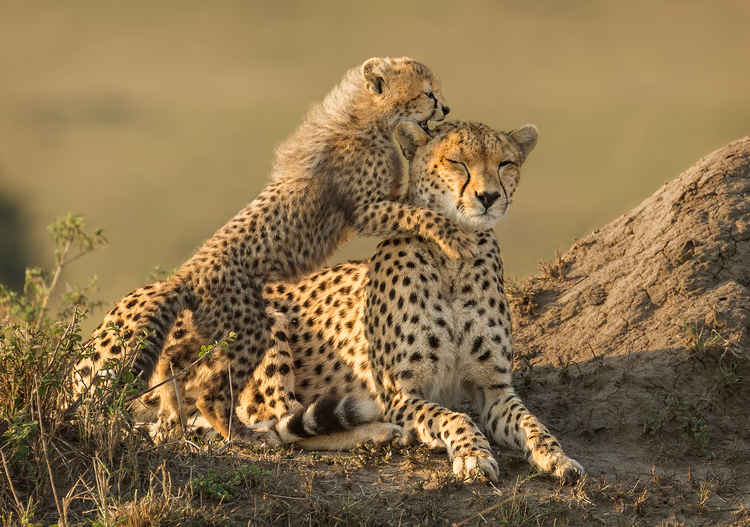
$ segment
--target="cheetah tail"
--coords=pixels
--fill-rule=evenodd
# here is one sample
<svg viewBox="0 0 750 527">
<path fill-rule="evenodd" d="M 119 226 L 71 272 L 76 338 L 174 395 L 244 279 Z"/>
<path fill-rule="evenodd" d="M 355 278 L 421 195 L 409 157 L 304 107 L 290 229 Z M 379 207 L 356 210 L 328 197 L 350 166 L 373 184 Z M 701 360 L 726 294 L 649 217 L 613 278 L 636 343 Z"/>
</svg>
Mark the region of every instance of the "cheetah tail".
<svg viewBox="0 0 750 527">
<path fill-rule="evenodd" d="M 327 396 L 282 418 L 275 426 L 275 430 L 283 442 L 293 442 L 314 436 L 349 430 L 357 426 L 375 421 L 380 415 L 380 410 L 373 400 L 365 399 L 358 399 L 350 395 L 342 397 Z"/>
<path fill-rule="evenodd" d="M 179 279 L 157 282 L 133 291 L 121 300 L 105 317 L 92 336 L 92 353 L 77 364 L 73 372 L 75 392 L 80 394 L 95 383 L 111 377 L 114 372 L 107 369 L 107 364 L 113 359 L 123 359 L 132 360 L 134 374 L 146 381 L 151 377 L 167 336 L 179 313 L 186 308 L 190 309 L 192 303 L 190 291 Z"/>
</svg>

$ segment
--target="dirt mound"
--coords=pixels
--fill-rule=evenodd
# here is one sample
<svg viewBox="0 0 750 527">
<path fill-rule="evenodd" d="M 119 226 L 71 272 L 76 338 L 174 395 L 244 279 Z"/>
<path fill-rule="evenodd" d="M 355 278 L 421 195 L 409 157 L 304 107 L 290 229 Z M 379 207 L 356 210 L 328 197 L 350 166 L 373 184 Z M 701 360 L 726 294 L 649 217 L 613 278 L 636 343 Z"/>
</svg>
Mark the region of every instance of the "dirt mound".
<svg viewBox="0 0 750 527">
<path fill-rule="evenodd" d="M 750 138 L 744 138 L 712 153 L 629 212 L 577 242 L 558 261 L 543 266 L 544 276 L 537 277 L 536 311 L 540 316 L 531 324 L 524 324 L 525 317 L 516 317 L 521 323 L 516 334 L 519 341 L 548 349 L 554 347 L 569 354 L 569 358 L 591 357 L 590 346 L 607 356 L 617 356 L 636 351 L 663 349 L 684 343 L 684 324 L 719 329 L 728 346 L 737 351 L 750 345 Z"/>
<path fill-rule="evenodd" d="M 508 284 L 514 312 L 514 334 L 519 352 L 517 383 L 531 405 L 562 431 L 572 455 L 585 462 L 592 473 L 646 473 L 653 467 L 669 467 L 679 476 L 690 477 L 690 470 L 713 471 L 750 497 L 750 367 L 750 137 L 744 137 L 708 155 L 635 208 L 577 242 L 564 254 L 540 266 L 540 274 L 523 282 Z"/>
</svg>

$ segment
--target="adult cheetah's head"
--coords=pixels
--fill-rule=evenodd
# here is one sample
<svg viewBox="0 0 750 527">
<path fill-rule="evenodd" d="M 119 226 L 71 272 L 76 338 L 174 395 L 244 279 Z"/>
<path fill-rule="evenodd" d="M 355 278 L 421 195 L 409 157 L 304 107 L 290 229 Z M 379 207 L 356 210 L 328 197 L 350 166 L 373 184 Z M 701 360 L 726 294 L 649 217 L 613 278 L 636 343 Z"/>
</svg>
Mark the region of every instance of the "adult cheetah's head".
<svg viewBox="0 0 750 527">
<path fill-rule="evenodd" d="M 457 222 L 460 226 L 472 230 L 482 230 L 490 228 L 506 213 L 520 179 L 520 168 L 537 142 L 537 128 L 533 125 L 527 125 L 510 132 L 498 132 L 483 124 L 470 122 L 450 122 L 439 125 L 429 136 L 419 127 L 409 123 L 400 124 L 395 135 L 406 157 L 410 160 L 408 202 L 435 210 Z"/>
<path fill-rule="evenodd" d="M 442 121 L 450 110 L 446 104 L 441 91 L 440 83 L 427 66 L 407 57 L 395 58 L 376 58 L 369 59 L 362 64 L 360 71 L 373 106 L 380 109 L 383 115 L 388 116 L 390 126 L 394 127 L 401 122 L 412 122 L 417 124 L 427 133 L 427 122 L 431 120 Z"/>
</svg>

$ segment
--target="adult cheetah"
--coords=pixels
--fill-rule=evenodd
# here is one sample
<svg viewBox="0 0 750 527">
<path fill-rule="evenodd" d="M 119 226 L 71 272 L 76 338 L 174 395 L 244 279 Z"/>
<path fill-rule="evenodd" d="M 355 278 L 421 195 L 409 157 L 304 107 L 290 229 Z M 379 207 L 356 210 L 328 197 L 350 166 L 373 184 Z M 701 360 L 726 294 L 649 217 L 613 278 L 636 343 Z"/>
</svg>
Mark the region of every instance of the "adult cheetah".
<svg viewBox="0 0 750 527">
<path fill-rule="evenodd" d="M 492 228 L 506 212 L 520 178 L 519 169 L 537 142 L 537 129 L 529 125 L 505 134 L 476 123 L 454 122 L 439 125 L 431 138 L 417 127 L 405 124 L 397 128 L 397 137 L 411 163 L 407 203 L 432 208 L 458 223 L 473 239 L 475 255 L 455 261 L 448 260 L 434 242 L 418 235 L 397 236 L 382 242 L 368 263 L 346 263 L 311 274 L 299 282 L 280 281 L 266 285 L 263 296 L 289 320 L 288 351 L 292 356 L 295 398 L 310 404 L 334 396 L 375 400 L 382 419 L 405 429 L 405 437 L 414 436 L 430 446 L 447 448 L 456 475 L 464 477 L 476 469 L 495 481 L 500 473 L 485 433 L 498 443 L 520 448 L 534 466 L 571 482 L 583 474 L 583 467 L 565 454 L 557 441 L 513 391 L 511 319 L 504 290 L 500 250 Z M 299 441 L 305 446 L 343 450 L 370 436 L 376 423 L 321 437 L 299 424 L 275 428 L 281 441 Z M 190 361 L 202 341 L 190 328 L 189 316 L 183 317 L 163 356 L 181 365 Z M 479 426 L 466 414 L 455 409 L 468 396 L 479 418 Z M 375 440 L 388 435 L 381 427 Z M 185 420 L 196 412 L 188 406 Z"/>
<path fill-rule="evenodd" d="M 412 122 L 426 129 L 427 120 L 442 120 L 449 110 L 441 94 L 439 81 L 424 64 L 405 58 L 373 58 L 350 70 L 320 104 L 314 107 L 297 131 L 277 149 L 271 181 L 258 197 L 215 233 L 170 279 L 150 284 L 127 295 L 107 315 L 92 337 L 96 348 L 91 356 L 80 363 L 75 373 L 78 391 L 88 388 L 108 361 L 140 346 L 133 368 L 144 379 L 151 378 L 165 338 L 179 313 L 185 309 L 191 311 L 196 331 L 207 341 L 218 340 L 233 331 L 237 338 L 225 349 L 218 349 L 209 359 L 195 403 L 211 426 L 227 438 L 234 409 L 240 409 L 234 421 L 234 437 L 253 436 L 245 425 L 302 411 L 285 376 L 287 358 L 273 337 L 272 320 L 266 313 L 262 290 L 268 280 L 291 279 L 316 267 L 353 233 L 376 236 L 413 232 L 435 241 L 451 258 L 467 253 L 471 240 L 449 220 L 430 211 L 397 201 L 404 192 L 404 168 L 392 134 L 399 122 Z M 358 424 L 352 401 L 327 402 L 314 409 L 324 421 L 326 413 L 337 412 L 339 424 Z M 259 388 L 255 381 L 257 368 L 278 373 L 265 389 L 273 389 L 278 397 L 271 408 L 257 396 Z M 322 430 L 337 428 L 335 415 L 324 423 Z"/>
</svg>

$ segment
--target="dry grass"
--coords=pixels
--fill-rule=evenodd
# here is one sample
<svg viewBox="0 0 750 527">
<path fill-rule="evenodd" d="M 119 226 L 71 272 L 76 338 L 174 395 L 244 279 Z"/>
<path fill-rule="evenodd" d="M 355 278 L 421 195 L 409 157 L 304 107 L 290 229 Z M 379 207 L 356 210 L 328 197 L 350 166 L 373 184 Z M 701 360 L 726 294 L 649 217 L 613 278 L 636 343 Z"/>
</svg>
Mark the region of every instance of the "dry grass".
<svg viewBox="0 0 750 527">
<path fill-rule="evenodd" d="M 566 278 L 569 264 L 562 256 L 559 250 L 556 249 L 554 258 L 550 261 L 540 261 L 538 265 L 540 271 L 544 277 L 554 280 L 563 280 Z"/>
<path fill-rule="evenodd" d="M 541 285 L 535 279 L 516 279 L 508 278 L 505 282 L 505 291 L 508 296 L 509 300 L 522 316 L 527 317 L 533 317 L 536 313 L 538 307 L 537 298 L 542 290 Z"/>
</svg>

